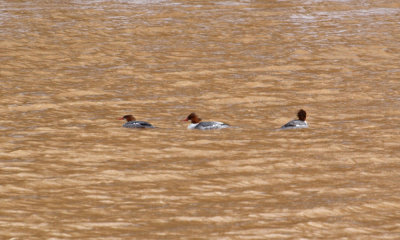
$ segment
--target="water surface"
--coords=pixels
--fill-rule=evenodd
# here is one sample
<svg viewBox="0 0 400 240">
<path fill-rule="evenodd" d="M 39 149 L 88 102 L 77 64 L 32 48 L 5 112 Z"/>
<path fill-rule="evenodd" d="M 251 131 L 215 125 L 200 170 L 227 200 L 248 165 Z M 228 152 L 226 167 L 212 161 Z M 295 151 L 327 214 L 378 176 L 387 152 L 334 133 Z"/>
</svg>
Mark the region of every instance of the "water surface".
<svg viewBox="0 0 400 240">
<path fill-rule="evenodd" d="M 0 92 L 0 235 L 2 239 L 318 239 L 400 239 L 399 151 L 400 81 L 399 74 L 400 4 L 395 1 L 316 0 L 260 1 L 158 1 L 132 0 L 110 1 L 25 1 L 8 0 L 0 2 Z M 218 131 L 189 131 L 181 120 L 193 111 L 204 119 L 227 122 L 237 127 Z M 310 129 L 276 131 L 280 126 L 292 119 L 300 108 L 307 110 Z M 139 120 L 148 121 L 160 128 L 149 130 L 124 129 L 117 118 L 131 113 Z"/>
</svg>

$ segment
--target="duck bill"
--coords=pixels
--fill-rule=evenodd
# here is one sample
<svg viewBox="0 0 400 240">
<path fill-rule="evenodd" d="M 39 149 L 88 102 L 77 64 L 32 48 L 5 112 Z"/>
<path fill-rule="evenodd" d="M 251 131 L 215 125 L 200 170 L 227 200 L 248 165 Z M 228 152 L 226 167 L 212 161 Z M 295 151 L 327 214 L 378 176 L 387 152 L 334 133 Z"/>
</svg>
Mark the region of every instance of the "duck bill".
<svg viewBox="0 0 400 240">
<path fill-rule="evenodd" d="M 187 118 L 182 120 L 180 121 L 189 121 L 189 119 Z"/>
</svg>

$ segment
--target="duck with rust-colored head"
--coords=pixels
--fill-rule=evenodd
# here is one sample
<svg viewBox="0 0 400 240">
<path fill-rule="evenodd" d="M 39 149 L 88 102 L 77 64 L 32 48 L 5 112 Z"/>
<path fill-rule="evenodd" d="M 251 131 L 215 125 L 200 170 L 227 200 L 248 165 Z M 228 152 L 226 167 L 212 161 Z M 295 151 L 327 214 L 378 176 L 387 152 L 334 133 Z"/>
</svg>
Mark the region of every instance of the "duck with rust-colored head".
<svg viewBox="0 0 400 240">
<path fill-rule="evenodd" d="M 226 123 L 213 121 L 202 122 L 202 119 L 198 117 L 199 116 L 195 113 L 191 113 L 187 118 L 182 121 L 190 121 L 191 123 L 188 127 L 188 129 L 196 129 L 205 130 L 218 129 L 227 128 L 231 126 L 227 124 Z"/>
<path fill-rule="evenodd" d="M 304 128 L 308 128 L 308 124 L 306 121 L 306 117 L 307 115 L 305 110 L 301 109 L 300 109 L 297 114 L 298 118 L 297 120 L 293 120 L 287 123 L 280 128 L 283 129 L 287 129 Z"/>
<path fill-rule="evenodd" d="M 122 127 L 129 128 L 154 128 L 154 126 L 147 122 L 143 121 L 136 121 L 135 117 L 132 115 L 126 115 L 119 119 L 122 120 L 126 120 L 126 123 L 122 125 L 124 126 Z"/>
</svg>

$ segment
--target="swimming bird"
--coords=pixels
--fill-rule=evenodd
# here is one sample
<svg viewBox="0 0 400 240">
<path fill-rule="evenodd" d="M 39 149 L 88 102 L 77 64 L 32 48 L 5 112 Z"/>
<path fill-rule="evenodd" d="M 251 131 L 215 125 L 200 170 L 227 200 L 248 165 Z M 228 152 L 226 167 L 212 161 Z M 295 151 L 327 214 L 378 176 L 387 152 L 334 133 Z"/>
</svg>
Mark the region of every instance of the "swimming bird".
<svg viewBox="0 0 400 240">
<path fill-rule="evenodd" d="M 123 120 L 125 119 L 127 121 L 124 125 L 123 123 L 123 127 L 128 128 L 154 128 L 154 126 L 147 122 L 143 121 L 136 121 L 135 117 L 134 117 L 131 115 L 126 115 L 121 118 L 118 120 Z"/>
<path fill-rule="evenodd" d="M 203 130 L 218 129 L 227 128 L 231 126 L 227 124 L 222 122 L 211 121 L 205 122 L 201 122 L 202 119 L 197 116 L 197 114 L 193 113 L 191 113 L 187 118 L 182 121 L 191 121 L 191 123 L 188 127 L 188 129 L 198 129 Z"/>
<path fill-rule="evenodd" d="M 308 127 L 308 123 L 306 121 L 306 115 L 307 115 L 305 110 L 301 109 L 297 112 L 298 120 L 293 120 L 287 123 L 280 128 L 283 129 L 287 129 L 302 128 L 306 128 Z"/>
</svg>

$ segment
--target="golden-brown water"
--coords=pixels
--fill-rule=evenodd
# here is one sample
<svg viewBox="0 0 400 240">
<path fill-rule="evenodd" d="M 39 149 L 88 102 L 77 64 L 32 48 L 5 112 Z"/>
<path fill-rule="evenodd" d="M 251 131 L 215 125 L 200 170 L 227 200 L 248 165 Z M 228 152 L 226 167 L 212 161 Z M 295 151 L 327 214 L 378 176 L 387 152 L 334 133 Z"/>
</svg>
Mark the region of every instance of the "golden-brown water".
<svg viewBox="0 0 400 240">
<path fill-rule="evenodd" d="M 400 130 L 400 2 L 391 0 L 341 0 L 155 1 L 136 0 L 38 1 L 2 0 L 0 4 L 0 79 L 1 83 L 0 130 L 0 239 L 21 239 L 400 239 Z M 213 131 L 189 131 L 186 122 L 178 121 L 194 111 L 205 120 L 218 120 L 233 124 L 236 128 Z M 280 126 L 292 119 L 300 108 L 307 110 L 310 129 L 277 131 Z M 117 119 L 127 113 L 160 127 L 152 130 L 125 129 Z"/>
</svg>

